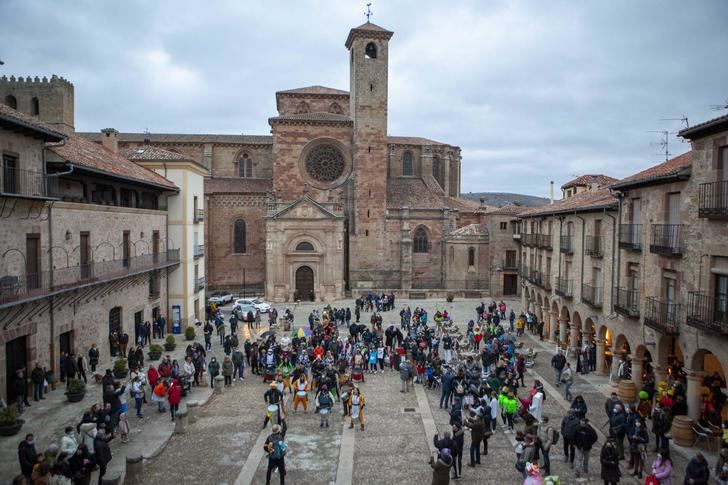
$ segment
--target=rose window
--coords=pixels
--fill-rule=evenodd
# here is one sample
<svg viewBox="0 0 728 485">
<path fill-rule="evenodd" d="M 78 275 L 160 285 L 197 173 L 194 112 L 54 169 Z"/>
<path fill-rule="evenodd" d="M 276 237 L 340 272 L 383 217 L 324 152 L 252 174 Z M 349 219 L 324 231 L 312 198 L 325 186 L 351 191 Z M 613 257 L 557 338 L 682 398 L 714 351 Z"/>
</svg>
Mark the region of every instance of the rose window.
<svg viewBox="0 0 728 485">
<path fill-rule="evenodd" d="M 322 182 L 332 182 L 336 180 L 343 174 L 345 167 L 345 163 L 344 158 L 340 150 L 332 145 L 324 144 L 316 147 L 309 153 L 305 163 L 306 170 L 311 177 L 317 181 Z"/>
</svg>

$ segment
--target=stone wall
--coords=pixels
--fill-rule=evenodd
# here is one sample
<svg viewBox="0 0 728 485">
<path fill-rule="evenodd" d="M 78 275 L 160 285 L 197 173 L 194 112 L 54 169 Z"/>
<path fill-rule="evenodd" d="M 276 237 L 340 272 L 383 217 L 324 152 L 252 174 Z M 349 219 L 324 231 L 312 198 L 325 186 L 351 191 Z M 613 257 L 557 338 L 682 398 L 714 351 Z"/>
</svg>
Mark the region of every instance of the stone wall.
<svg viewBox="0 0 728 485">
<path fill-rule="evenodd" d="M 4 76 L 0 78 L 0 102 L 4 102 L 8 95 L 15 97 L 17 104 L 17 110 L 26 114 L 37 116 L 39 120 L 56 125 L 57 129 L 65 131 L 73 131 L 74 123 L 74 86 L 66 80 L 53 74 L 50 80 L 46 77 L 41 78 L 21 77 L 17 78 Z M 33 98 L 37 100 L 38 113 L 34 113 Z"/>
</svg>

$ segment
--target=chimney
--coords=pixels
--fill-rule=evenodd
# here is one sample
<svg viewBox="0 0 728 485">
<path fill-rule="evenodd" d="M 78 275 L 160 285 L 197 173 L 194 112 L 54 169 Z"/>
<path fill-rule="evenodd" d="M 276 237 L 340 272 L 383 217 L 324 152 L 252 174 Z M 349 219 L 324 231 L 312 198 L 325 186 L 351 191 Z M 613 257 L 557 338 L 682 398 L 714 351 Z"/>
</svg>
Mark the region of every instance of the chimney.
<svg viewBox="0 0 728 485">
<path fill-rule="evenodd" d="M 118 151 L 118 136 L 119 132 L 113 128 L 106 128 L 101 130 L 102 136 L 102 145 L 115 153 L 119 152 Z"/>
<path fill-rule="evenodd" d="M 550 204 L 553 204 L 554 202 L 554 181 L 550 181 Z"/>
</svg>

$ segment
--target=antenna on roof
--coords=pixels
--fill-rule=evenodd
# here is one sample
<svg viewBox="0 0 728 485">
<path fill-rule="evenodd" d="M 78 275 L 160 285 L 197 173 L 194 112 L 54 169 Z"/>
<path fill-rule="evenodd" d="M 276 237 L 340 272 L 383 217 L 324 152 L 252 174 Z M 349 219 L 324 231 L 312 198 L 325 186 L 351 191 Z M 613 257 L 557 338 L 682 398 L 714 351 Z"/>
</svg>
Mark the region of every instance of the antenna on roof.
<svg viewBox="0 0 728 485">
<path fill-rule="evenodd" d="M 658 142 L 654 142 L 650 143 L 650 146 L 660 146 L 664 151 L 665 161 L 669 160 L 671 154 L 669 151 L 669 134 L 675 134 L 675 132 L 670 132 L 666 130 L 651 130 L 650 133 L 657 133 L 661 134 L 661 140 Z"/>
<path fill-rule="evenodd" d="M 684 115 L 683 114 L 681 118 L 674 118 L 660 119 L 660 121 L 681 121 L 684 125 L 685 128 L 689 128 L 689 125 L 688 118 Z"/>
<path fill-rule="evenodd" d="M 728 100 L 727 98 L 723 104 L 715 105 L 710 105 L 711 110 L 715 111 L 719 111 L 724 109 L 728 109 Z"/>
<path fill-rule="evenodd" d="M 367 19 L 367 23 L 370 23 L 370 17 L 374 15 L 370 8 L 371 4 L 371 2 L 366 4 L 367 10 L 365 13 L 365 15 Z"/>
<path fill-rule="evenodd" d="M 144 141 L 143 139 L 144 144 L 149 144 L 150 142 L 150 132 L 147 127 L 146 129 L 145 127 L 144 134 Z"/>
</svg>

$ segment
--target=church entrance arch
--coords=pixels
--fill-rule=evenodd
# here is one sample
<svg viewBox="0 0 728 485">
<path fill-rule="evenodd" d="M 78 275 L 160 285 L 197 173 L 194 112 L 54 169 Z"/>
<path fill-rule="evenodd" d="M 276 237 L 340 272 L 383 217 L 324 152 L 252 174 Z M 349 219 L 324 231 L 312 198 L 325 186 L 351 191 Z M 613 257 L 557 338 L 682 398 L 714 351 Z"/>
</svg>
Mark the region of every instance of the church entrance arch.
<svg viewBox="0 0 728 485">
<path fill-rule="evenodd" d="M 308 266 L 300 266 L 295 273 L 295 282 L 296 300 L 315 301 L 314 282 L 314 272 L 312 268 Z"/>
</svg>

